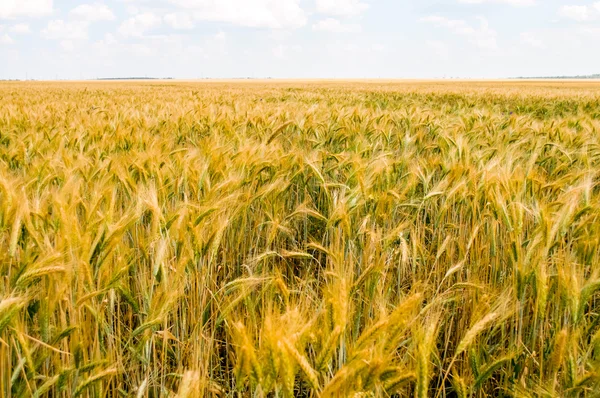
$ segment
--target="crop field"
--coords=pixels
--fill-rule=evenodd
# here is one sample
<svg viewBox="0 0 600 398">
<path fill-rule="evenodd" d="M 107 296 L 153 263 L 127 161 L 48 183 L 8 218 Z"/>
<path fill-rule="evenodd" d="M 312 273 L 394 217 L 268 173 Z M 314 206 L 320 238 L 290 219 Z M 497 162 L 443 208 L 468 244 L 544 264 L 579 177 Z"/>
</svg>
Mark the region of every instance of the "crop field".
<svg viewBox="0 0 600 398">
<path fill-rule="evenodd" d="M 387 81 L 142 81 L 134 82 L 0 82 L 0 396 L 5 397 L 459 397 L 600 397 L 600 82 L 509 81 L 487 82 Z"/>
</svg>

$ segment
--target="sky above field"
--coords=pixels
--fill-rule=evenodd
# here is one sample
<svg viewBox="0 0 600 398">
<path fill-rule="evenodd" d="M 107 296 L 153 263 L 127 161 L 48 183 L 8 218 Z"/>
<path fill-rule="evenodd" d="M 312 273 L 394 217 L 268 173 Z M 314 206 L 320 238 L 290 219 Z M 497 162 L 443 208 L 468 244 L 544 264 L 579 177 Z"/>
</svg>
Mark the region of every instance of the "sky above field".
<svg viewBox="0 0 600 398">
<path fill-rule="evenodd" d="M 0 79 L 69 79 L 140 76 L 186 78 L 270 77 L 277 78 L 431 78 L 455 77 L 494 78 L 518 76 L 550 76 L 600 73 L 600 1 L 512 0 L 111 0 L 100 1 L 48 0 L 0 0 Z"/>
</svg>

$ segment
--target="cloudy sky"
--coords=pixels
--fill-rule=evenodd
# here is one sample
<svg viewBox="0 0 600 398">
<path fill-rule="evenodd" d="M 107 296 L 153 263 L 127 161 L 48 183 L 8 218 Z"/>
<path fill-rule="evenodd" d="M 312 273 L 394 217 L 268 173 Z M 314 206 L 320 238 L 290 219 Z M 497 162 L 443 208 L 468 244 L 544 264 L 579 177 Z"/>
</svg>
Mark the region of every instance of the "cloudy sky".
<svg viewBox="0 0 600 398">
<path fill-rule="evenodd" d="M 600 0 L 237 0 L 0 0 L 0 78 L 69 79 L 136 76 L 188 78 L 221 77 L 373 78 L 496 77 L 583 74 L 600 73 Z"/>
</svg>

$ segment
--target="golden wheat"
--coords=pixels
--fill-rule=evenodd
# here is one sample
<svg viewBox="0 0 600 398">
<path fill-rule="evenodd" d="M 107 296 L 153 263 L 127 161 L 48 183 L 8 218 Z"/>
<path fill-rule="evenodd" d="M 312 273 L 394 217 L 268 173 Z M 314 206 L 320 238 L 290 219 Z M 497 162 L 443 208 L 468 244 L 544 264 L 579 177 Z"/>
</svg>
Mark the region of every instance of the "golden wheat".
<svg viewBox="0 0 600 398">
<path fill-rule="evenodd" d="M 519 396 L 593 397 L 600 389 L 600 86 L 594 82 L 469 82 L 318 81 L 222 82 L 52 83 L 2 83 L 0 91 L 0 396 L 104 397 L 209 396 L 380 396 L 453 397 Z"/>
</svg>

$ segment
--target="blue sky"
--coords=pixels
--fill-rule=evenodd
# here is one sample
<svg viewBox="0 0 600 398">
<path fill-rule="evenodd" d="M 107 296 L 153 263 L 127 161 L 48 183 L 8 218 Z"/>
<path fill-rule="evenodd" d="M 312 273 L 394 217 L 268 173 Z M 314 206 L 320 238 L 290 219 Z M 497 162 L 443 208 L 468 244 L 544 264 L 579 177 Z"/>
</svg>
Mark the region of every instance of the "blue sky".
<svg viewBox="0 0 600 398">
<path fill-rule="evenodd" d="M 0 78 L 69 79 L 135 76 L 190 78 L 264 77 L 289 78 L 426 78 L 457 77 L 489 78 L 600 73 L 600 0 L 425 0 L 417 1 L 395 0 L 103 0 L 78 1 L 66 0 L 0 0 Z"/>
</svg>

